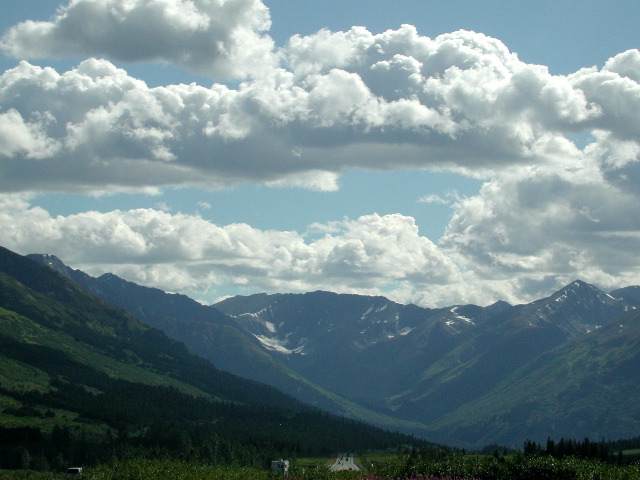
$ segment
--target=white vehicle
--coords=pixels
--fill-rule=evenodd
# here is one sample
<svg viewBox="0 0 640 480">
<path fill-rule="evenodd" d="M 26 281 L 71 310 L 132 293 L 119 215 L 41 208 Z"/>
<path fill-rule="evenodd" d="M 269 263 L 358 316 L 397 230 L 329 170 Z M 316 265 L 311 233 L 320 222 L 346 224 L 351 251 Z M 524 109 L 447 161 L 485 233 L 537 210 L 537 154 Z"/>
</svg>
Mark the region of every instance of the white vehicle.
<svg viewBox="0 0 640 480">
<path fill-rule="evenodd" d="M 273 473 L 278 474 L 285 475 L 285 477 L 288 473 L 289 467 L 289 461 L 280 459 L 281 460 L 275 460 L 271 462 L 271 468 Z"/>
</svg>

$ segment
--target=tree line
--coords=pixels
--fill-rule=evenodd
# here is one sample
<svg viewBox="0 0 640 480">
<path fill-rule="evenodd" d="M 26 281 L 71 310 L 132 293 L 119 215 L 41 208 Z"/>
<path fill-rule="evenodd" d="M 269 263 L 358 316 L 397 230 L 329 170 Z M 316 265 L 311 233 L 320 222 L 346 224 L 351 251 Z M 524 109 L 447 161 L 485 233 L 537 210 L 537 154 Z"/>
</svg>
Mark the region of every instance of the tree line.
<svg viewBox="0 0 640 480">
<path fill-rule="evenodd" d="M 393 448 L 400 444 L 425 445 L 424 441 L 399 433 L 382 430 L 361 422 L 338 417 L 310 408 L 295 410 L 259 404 L 243 404 L 227 401 L 214 401 L 207 397 L 189 395 L 172 387 L 152 386 L 114 379 L 102 381 L 102 391 L 91 390 L 61 377 L 52 379 L 52 389 L 48 392 L 16 391 L 0 386 L 0 394 L 18 401 L 21 407 L 5 409 L 4 413 L 23 417 L 23 423 L 32 418 L 54 425 L 53 430 L 46 431 L 37 427 L 0 428 L 0 468 L 58 469 L 72 464 L 89 465 L 118 459 L 153 458 L 196 461 L 208 464 L 235 464 L 253 466 L 267 466 L 272 458 L 326 455 L 341 451 L 358 451 Z M 58 409 L 76 412 L 73 424 L 55 416 Z M 108 432 L 96 439 L 98 431 Z"/>
<path fill-rule="evenodd" d="M 560 438 L 560 440 L 556 441 L 548 437 L 545 445 L 528 440 L 524 441 L 524 453 L 531 455 L 546 455 L 561 459 L 567 457 L 576 457 L 588 459 L 595 459 L 611 463 L 616 463 L 620 464 L 624 462 L 628 463 L 639 460 L 637 456 L 623 455 L 622 451 L 628 449 L 635 449 L 640 448 L 640 437 L 618 440 L 614 441 L 602 439 L 598 441 L 594 441 L 587 438 L 581 440 Z"/>
</svg>

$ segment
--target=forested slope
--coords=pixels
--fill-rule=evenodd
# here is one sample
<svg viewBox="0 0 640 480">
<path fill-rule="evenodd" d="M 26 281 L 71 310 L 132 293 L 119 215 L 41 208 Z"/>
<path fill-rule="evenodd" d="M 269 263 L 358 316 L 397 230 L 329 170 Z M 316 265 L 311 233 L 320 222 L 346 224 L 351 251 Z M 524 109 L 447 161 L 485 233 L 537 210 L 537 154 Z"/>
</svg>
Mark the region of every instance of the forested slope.
<svg viewBox="0 0 640 480">
<path fill-rule="evenodd" d="M 329 415 L 299 402 L 268 386 L 223 372 L 188 351 L 184 345 L 141 323 L 126 313 L 82 291 L 66 278 L 46 267 L 1 248 L 0 253 L 0 449 L 0 468 L 59 466 L 68 463 L 82 463 L 134 456 L 189 458 L 212 462 L 264 464 L 272 457 L 287 454 L 313 454 L 392 447 L 401 443 L 423 443 L 414 439 Z"/>
</svg>

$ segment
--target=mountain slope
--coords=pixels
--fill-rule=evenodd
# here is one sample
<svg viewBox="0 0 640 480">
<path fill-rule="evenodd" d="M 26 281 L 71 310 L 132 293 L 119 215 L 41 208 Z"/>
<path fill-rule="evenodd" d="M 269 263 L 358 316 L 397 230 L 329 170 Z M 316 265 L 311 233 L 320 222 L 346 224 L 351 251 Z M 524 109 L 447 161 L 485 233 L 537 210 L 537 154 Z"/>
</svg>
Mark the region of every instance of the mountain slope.
<svg viewBox="0 0 640 480">
<path fill-rule="evenodd" d="M 438 356 L 457 343 L 474 324 L 474 320 L 480 323 L 486 319 L 483 308 L 470 306 L 441 309 L 428 309 L 410 305 L 400 305 L 385 298 L 356 295 L 340 295 L 328 292 L 312 292 L 304 294 L 255 295 L 248 297 L 235 297 L 216 304 L 217 308 L 233 317 L 240 329 L 259 338 L 265 349 L 294 369 L 325 388 L 339 392 L 351 399 L 374 398 L 381 399 L 397 390 L 398 378 L 410 380 L 410 371 L 416 365 Z M 464 310 L 470 317 L 465 317 L 458 309 Z"/>
<path fill-rule="evenodd" d="M 209 362 L 190 353 L 184 345 L 143 324 L 125 312 L 87 293 L 57 272 L 0 247 L 0 435 L 11 435 L 11 428 L 28 428 L 35 442 L 22 447 L 37 452 L 57 452 L 69 459 L 93 461 L 119 455 L 183 455 L 208 461 L 235 461 L 262 462 L 279 452 L 313 452 L 392 447 L 401 443 L 418 441 L 401 435 L 382 431 L 361 423 L 337 418 L 305 405 L 267 385 L 244 379 L 216 369 Z M 60 452 L 54 437 L 59 434 L 72 435 L 77 448 L 74 454 Z M 0 443 L 0 469 L 16 453 Z"/>
<path fill-rule="evenodd" d="M 440 417 L 488 393 L 512 372 L 544 353 L 594 329 L 628 310 L 631 306 L 623 300 L 615 299 L 593 286 L 580 281 L 575 281 L 552 295 L 529 304 L 513 307 L 491 318 L 490 325 L 475 332 L 471 338 L 444 356 L 423 372 L 418 381 L 393 399 L 398 414 L 425 422 L 437 421 Z"/>
<path fill-rule="evenodd" d="M 434 440 L 476 446 L 501 439 L 526 438 L 527 434 L 515 416 L 508 416 L 495 428 L 491 428 L 474 414 L 474 406 L 484 398 L 494 398 L 498 389 L 502 396 L 519 398 L 516 387 L 505 391 L 504 382 L 513 374 L 548 352 L 561 352 L 564 345 L 600 329 L 622 314 L 638 307 L 627 289 L 626 296 L 609 294 L 578 280 L 546 298 L 524 305 L 512 306 L 502 303 L 486 308 L 470 305 L 436 309 L 400 306 L 381 298 L 338 295 L 322 292 L 294 295 L 259 295 L 228 299 L 215 306 L 235 318 L 240 326 L 260 338 L 268 351 L 330 390 L 339 391 L 353 400 L 390 415 L 430 425 L 427 435 Z M 566 383 L 562 377 L 537 377 L 536 386 L 541 391 L 554 391 Z M 553 430 L 560 421 L 567 399 L 563 399 L 554 414 L 545 418 L 545 425 Z M 601 435 L 613 429 L 613 422 L 624 422 L 624 416 L 602 426 Z M 624 391 L 625 385 L 613 384 L 611 391 Z M 468 434 L 476 427 L 487 435 Z M 575 431 L 563 422 L 566 433 Z"/>
<path fill-rule="evenodd" d="M 209 308 L 189 300 L 131 284 L 110 274 L 90 281 L 87 289 L 103 288 L 113 296 L 121 296 L 132 313 L 145 316 L 173 337 L 183 339 L 200 352 L 205 352 L 249 376 L 254 374 L 273 385 L 285 385 L 288 391 L 339 413 L 366 419 L 388 427 L 409 429 L 432 440 L 474 447 L 487 443 L 516 443 L 538 435 L 570 436 L 582 432 L 594 437 L 631 436 L 624 424 L 635 426 L 639 413 L 627 404 L 627 392 L 637 393 L 638 377 L 611 374 L 617 371 L 616 348 L 633 340 L 620 338 L 594 343 L 586 340 L 600 337 L 624 315 L 633 315 L 640 306 L 639 287 L 628 287 L 607 294 L 594 286 L 578 280 L 547 297 L 528 304 L 512 306 L 501 301 L 487 307 L 462 305 L 433 309 L 398 304 L 385 298 L 320 292 L 233 297 L 215 305 L 215 319 Z M 564 354 L 578 358 L 607 382 L 600 382 L 592 395 L 584 390 L 590 381 L 582 369 L 562 370 L 561 365 L 574 361 Z M 599 408 L 582 414 L 576 406 L 596 402 Z M 589 400 L 578 402 L 576 392 Z"/>
<path fill-rule="evenodd" d="M 320 387 L 263 349 L 261 344 L 251 332 L 237 327 L 236 320 L 224 314 L 215 308 L 203 305 L 183 295 L 165 293 L 158 289 L 143 287 L 110 274 L 104 274 L 96 279 L 78 270 L 71 269 L 53 255 L 33 254 L 27 257 L 51 268 L 72 280 L 84 290 L 93 294 L 112 304 L 124 309 L 139 320 L 161 330 L 172 338 L 183 342 L 196 354 L 211 361 L 216 367 L 242 377 L 266 383 L 306 403 L 339 415 L 366 420 L 382 427 L 412 431 L 418 431 L 424 427 L 414 422 L 391 418 L 348 400 L 339 394 Z"/>
<path fill-rule="evenodd" d="M 456 439 L 472 443 L 481 443 L 487 439 L 510 445 L 519 443 L 524 436 L 540 442 L 549 436 L 571 438 L 598 438 L 607 435 L 610 439 L 636 435 L 640 427 L 640 384 L 638 377 L 640 370 L 640 313 L 636 310 L 621 315 L 605 326 L 548 351 L 510 374 L 492 391 L 452 412 L 437 421 L 434 426 L 444 438 L 451 432 L 456 432 Z"/>
<path fill-rule="evenodd" d="M 141 323 L 123 311 L 85 292 L 76 285 L 54 271 L 26 258 L 0 247 L 0 306 L 47 329 L 66 334 L 116 360 L 138 365 L 151 372 L 156 371 L 176 380 L 187 382 L 209 394 L 240 401 L 254 401 L 293 406 L 296 402 L 264 384 L 256 390 L 258 384 L 244 380 L 217 369 L 208 362 L 190 353 L 182 343 L 172 340 L 159 331 Z"/>
</svg>

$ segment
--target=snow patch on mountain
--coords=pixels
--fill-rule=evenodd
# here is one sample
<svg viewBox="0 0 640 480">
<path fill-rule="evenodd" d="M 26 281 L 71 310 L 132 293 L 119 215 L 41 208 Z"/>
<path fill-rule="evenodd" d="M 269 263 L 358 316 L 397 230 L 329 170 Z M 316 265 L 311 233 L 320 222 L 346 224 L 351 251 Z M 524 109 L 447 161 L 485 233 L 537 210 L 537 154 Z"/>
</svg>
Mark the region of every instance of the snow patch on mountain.
<svg viewBox="0 0 640 480">
<path fill-rule="evenodd" d="M 369 308 L 360 318 L 361 321 L 365 321 L 366 320 L 368 315 L 373 311 L 374 307 L 374 305 L 371 305 Z"/>
<path fill-rule="evenodd" d="M 367 311 L 362 314 L 360 318 L 361 321 L 366 321 L 368 318 L 372 313 L 374 314 L 382 312 L 386 310 L 389 304 L 388 301 L 381 306 L 376 306 L 376 304 L 372 304 L 367 310 Z M 380 322 L 380 320 L 377 321 Z"/>
<path fill-rule="evenodd" d="M 471 319 L 465 316 L 458 313 L 457 312 L 458 308 L 457 306 L 450 309 L 450 312 L 454 314 L 455 315 L 455 319 L 463 321 L 473 325 L 476 324 Z"/>
<path fill-rule="evenodd" d="M 404 327 L 398 332 L 400 336 L 405 336 L 415 329 L 415 328 L 408 327 Z"/>
<path fill-rule="evenodd" d="M 303 351 L 306 345 L 306 341 L 305 343 L 302 338 L 300 343 L 297 347 L 292 349 L 287 347 L 288 339 L 281 339 L 274 337 L 269 337 L 262 335 L 254 334 L 254 336 L 263 346 L 267 350 L 276 352 L 287 355 L 296 354 L 306 355 Z"/>
</svg>

